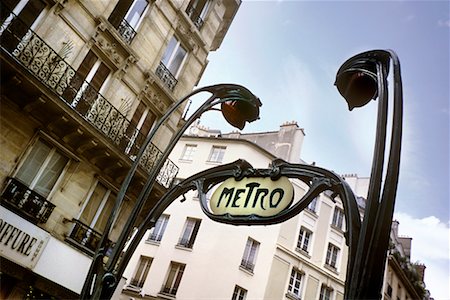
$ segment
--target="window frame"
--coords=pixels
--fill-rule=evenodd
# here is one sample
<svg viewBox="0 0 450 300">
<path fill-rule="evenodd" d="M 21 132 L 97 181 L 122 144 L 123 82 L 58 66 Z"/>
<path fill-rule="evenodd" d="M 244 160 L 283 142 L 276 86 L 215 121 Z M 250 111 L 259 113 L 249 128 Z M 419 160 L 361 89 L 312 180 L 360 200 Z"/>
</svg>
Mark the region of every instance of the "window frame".
<svg viewBox="0 0 450 300">
<path fill-rule="evenodd" d="M 232 300 L 245 300 L 247 296 L 248 291 L 240 286 L 239 285 L 235 285 L 234 292 L 233 290 Z"/>
<path fill-rule="evenodd" d="M 100 217 L 104 214 L 104 210 L 108 201 L 112 195 L 112 200 L 116 199 L 116 193 L 106 184 L 102 181 L 96 178 L 92 184 L 87 194 L 84 198 L 82 206 L 78 215 L 77 214 L 77 218 L 81 223 L 81 218 L 86 208 L 92 200 L 92 195 L 93 197 L 95 191 L 99 185 L 106 189 L 106 191 L 103 195 L 99 205 L 92 219 L 89 224 L 85 224 L 90 228 L 103 234 L 103 229 L 96 228 L 97 223 L 100 219 Z M 117 220 L 123 207 L 123 203 L 119 208 L 119 212 L 113 221 L 113 227 Z"/>
<path fill-rule="evenodd" d="M 169 41 L 166 46 L 166 48 L 160 61 L 166 68 L 174 77 L 176 79 L 178 79 L 180 73 L 187 59 L 189 53 L 188 48 L 184 47 L 181 41 L 174 35 L 173 35 Z M 180 48 L 185 51 L 184 55 L 179 65 L 176 70 L 172 71 L 171 68 L 174 61 Z M 172 41 L 175 41 L 175 43 L 172 50 L 171 49 L 169 54 L 168 50 L 169 51 Z"/>
<path fill-rule="evenodd" d="M 198 234 L 202 219 L 187 217 L 181 234 L 177 246 L 184 248 L 191 249 L 192 249 Z"/>
<path fill-rule="evenodd" d="M 332 300 L 333 296 L 333 290 L 332 288 L 327 286 L 323 284 L 322 284 L 319 296 L 319 300 Z"/>
<path fill-rule="evenodd" d="M 328 243 L 325 260 L 325 265 L 337 271 L 339 262 L 339 257 L 340 251 L 341 249 L 337 246 L 331 243 Z"/>
<path fill-rule="evenodd" d="M 246 243 L 243 255 L 241 260 L 240 267 L 248 271 L 253 273 L 255 267 L 258 254 L 260 245 L 260 242 L 259 242 L 254 239 L 250 237 L 248 237 Z"/>
<path fill-rule="evenodd" d="M 225 146 L 213 145 L 209 154 L 207 162 L 212 163 L 222 163 L 224 158 L 227 147 L 228 146 Z M 220 151 L 216 154 L 215 155 L 215 150 L 216 150 Z M 213 159 L 214 157 L 214 161 Z"/>
<path fill-rule="evenodd" d="M 153 228 L 149 230 L 149 234 L 147 240 L 148 242 L 157 243 L 159 244 L 163 237 L 169 220 L 170 219 L 170 215 L 166 214 L 162 214 L 158 219 Z"/>
<path fill-rule="evenodd" d="M 186 264 L 181 263 L 173 261 L 171 261 L 169 267 L 169 269 L 167 273 L 166 278 L 164 281 L 162 292 L 163 293 L 175 296 L 178 290 L 183 276 L 186 268 Z M 172 275 L 172 270 L 174 270 L 174 273 L 172 277 L 171 273 Z M 170 289 L 167 292 L 166 289 Z M 168 281 L 171 280 L 171 282 Z"/>
<path fill-rule="evenodd" d="M 345 216 L 344 210 L 337 206 L 335 206 L 333 213 L 331 225 L 335 228 L 336 228 L 342 231 L 344 230 Z"/>
<path fill-rule="evenodd" d="M 70 165 L 73 159 L 73 155 L 68 155 L 67 151 L 62 150 L 61 148 L 55 145 L 52 141 L 47 139 L 40 136 L 37 136 L 27 149 L 23 156 L 21 157 L 20 162 L 17 166 L 14 172 L 13 177 L 24 183 L 29 189 L 34 191 L 41 196 L 47 199 L 51 198 L 57 189 L 56 189 L 60 184 Z M 45 174 L 45 170 L 51 161 L 56 152 L 63 157 L 67 159 L 58 176 L 49 191 L 47 195 L 43 195 L 40 193 L 34 190 L 40 178 Z M 45 145 L 50 147 L 50 151 L 42 163 L 38 168 L 38 172 L 34 176 L 29 185 L 19 178 L 19 173 L 23 167 L 24 168 L 26 163 L 34 149 L 36 148 L 38 143 L 41 143 Z"/>
<path fill-rule="evenodd" d="M 303 279 L 304 273 L 298 269 L 294 267 L 291 269 L 291 273 L 289 277 L 287 292 L 287 295 L 295 299 L 301 299 L 302 290 L 303 286 Z M 298 282 L 298 287 L 297 285 Z"/>
<path fill-rule="evenodd" d="M 151 266 L 153 261 L 153 258 L 148 256 L 141 255 L 138 262 L 133 275 L 130 281 L 130 286 L 136 287 L 141 289 L 143 286 L 145 282 L 149 272 Z M 140 277 L 138 278 L 135 277 Z"/>
<path fill-rule="evenodd" d="M 299 231 L 296 249 L 297 249 L 301 252 L 309 253 L 309 250 L 311 243 L 313 232 L 305 227 L 303 226 L 302 225 Z M 305 247 L 305 242 L 306 244 L 306 249 L 304 249 Z"/>
<path fill-rule="evenodd" d="M 194 156 L 198 146 L 197 144 L 185 144 L 180 160 L 192 162 L 193 160 L 193 156 Z"/>
<path fill-rule="evenodd" d="M 137 31 L 141 24 L 150 6 L 148 1 L 147 0 L 133 0 L 133 1 L 131 5 L 128 9 L 123 18 L 125 20 L 126 20 L 129 25 L 137 32 Z M 140 1 L 141 1 L 145 2 L 145 6 L 140 15 L 138 20 L 137 20 L 135 25 L 132 24 L 131 21 L 127 20 L 127 19 L 130 15 L 130 14 L 133 9 L 137 4 Z"/>
</svg>

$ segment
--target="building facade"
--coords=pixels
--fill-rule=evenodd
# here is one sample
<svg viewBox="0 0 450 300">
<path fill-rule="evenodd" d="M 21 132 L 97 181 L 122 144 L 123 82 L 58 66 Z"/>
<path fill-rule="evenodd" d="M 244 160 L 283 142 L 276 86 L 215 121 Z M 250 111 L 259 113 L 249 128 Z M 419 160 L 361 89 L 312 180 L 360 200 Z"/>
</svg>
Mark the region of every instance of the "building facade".
<svg viewBox="0 0 450 300">
<path fill-rule="evenodd" d="M 344 236 L 346 229 L 343 207 L 339 198 L 333 199 L 327 191 L 315 198 L 305 210 L 291 219 L 280 224 L 265 226 L 239 226 L 227 225 L 209 220 L 201 210 L 197 192 L 191 191 L 185 195 L 185 201 L 175 201 L 161 216 L 153 229 L 149 230 L 137 249 L 124 274 L 126 281 L 120 299 L 230 299 L 234 300 L 255 299 L 304 299 L 343 300 L 348 251 Z M 200 171 L 225 163 L 229 163 L 241 158 L 247 160 L 254 168 L 267 168 L 275 158 L 302 163 L 299 155 L 305 132 L 294 122 L 282 124 L 278 131 L 249 134 L 232 133 L 224 134 L 198 126 L 185 135 L 171 154 L 171 159 L 180 166 L 179 179 L 188 177 Z M 343 176 L 358 196 L 358 203 L 362 215 L 368 188 L 368 179 L 349 174 Z M 304 184 L 293 179 L 296 200 L 308 190 Z M 415 299 L 415 295 L 406 290 L 398 300 Z M 389 268 L 387 274 L 397 277 L 398 271 Z M 211 198 L 212 190 L 206 196 Z"/>
<path fill-rule="evenodd" d="M 1 298 L 51 297 L 64 299 L 77 298 L 115 199 L 116 194 L 144 139 L 156 122 L 176 100 L 188 93 L 195 87 L 207 65 L 209 52 L 218 49 L 240 5 L 240 0 L 2 0 L 0 6 L 1 79 L 0 160 L 1 205 L 0 236 L 1 268 Z M 157 133 L 154 143 L 147 148 L 114 224 L 110 239 L 111 246 L 117 237 L 130 212 L 136 197 L 154 163 L 182 122 L 182 110 L 174 113 L 169 120 Z M 159 175 L 153 193 L 141 213 L 145 215 L 154 201 L 165 192 L 178 172 L 178 164 L 168 159 Z"/>
</svg>

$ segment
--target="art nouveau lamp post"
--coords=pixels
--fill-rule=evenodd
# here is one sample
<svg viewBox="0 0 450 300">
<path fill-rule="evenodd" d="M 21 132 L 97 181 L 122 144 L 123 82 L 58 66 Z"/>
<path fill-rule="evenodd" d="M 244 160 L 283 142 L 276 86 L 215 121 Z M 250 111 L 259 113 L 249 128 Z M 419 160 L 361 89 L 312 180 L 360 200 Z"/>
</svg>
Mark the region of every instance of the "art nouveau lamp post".
<svg viewBox="0 0 450 300">
<path fill-rule="evenodd" d="M 259 108 L 261 104 L 259 99 L 243 86 L 232 84 L 220 84 L 201 88 L 190 93 L 172 105 L 151 131 L 144 142 L 121 186 L 101 239 L 97 248 L 80 296 L 84 299 L 97 299 L 110 298 L 118 283 L 129 258 L 121 259 L 120 266 L 117 265 L 126 243 L 132 232 L 137 218 L 141 210 L 152 191 L 153 186 L 159 173 L 170 153 L 187 128 L 206 111 L 215 110 L 221 111 L 223 115 L 229 124 L 240 129 L 244 128 L 246 122 L 253 122 L 259 118 Z M 148 146 L 158 130 L 170 117 L 176 111 L 191 97 L 204 91 L 212 95 L 187 119 L 182 127 L 174 134 L 165 150 L 155 163 L 136 201 L 131 213 L 108 258 L 106 265 L 103 264 L 103 259 L 106 255 L 108 237 L 111 231 L 112 226 L 131 181 Z"/>
<path fill-rule="evenodd" d="M 373 99 L 378 99 L 378 113 L 375 145 L 369 186 L 364 217 L 356 249 L 356 255 L 351 258 L 353 266 L 347 273 L 345 295 L 345 299 L 380 299 L 386 259 L 397 188 L 399 173 L 402 129 L 402 121 L 403 101 L 400 63 L 396 53 L 390 50 L 375 50 L 359 54 L 346 61 L 338 71 L 335 84 L 341 94 L 347 102 L 350 110 L 354 108 L 363 106 Z M 387 136 L 388 94 L 387 78 L 391 60 L 393 68 L 393 105 L 389 155 L 384 180 L 383 171 Z M 354 244 L 349 248 L 355 248 Z"/>
</svg>

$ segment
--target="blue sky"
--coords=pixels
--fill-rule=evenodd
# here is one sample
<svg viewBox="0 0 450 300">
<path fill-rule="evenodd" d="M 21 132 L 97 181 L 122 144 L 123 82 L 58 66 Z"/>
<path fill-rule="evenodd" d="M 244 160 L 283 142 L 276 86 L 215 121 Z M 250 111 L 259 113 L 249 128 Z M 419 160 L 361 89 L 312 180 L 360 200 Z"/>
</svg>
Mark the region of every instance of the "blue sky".
<svg viewBox="0 0 450 300">
<path fill-rule="evenodd" d="M 435 299 L 450 299 L 449 255 L 450 222 L 449 183 L 449 125 L 450 9 L 448 1 L 248 1 L 244 0 L 219 50 L 210 54 L 208 65 L 199 86 L 220 83 L 236 83 L 244 85 L 262 100 L 261 119 L 247 126 L 243 132 L 273 131 L 278 129 L 283 122 L 295 120 L 305 131 L 306 135 L 302 151 L 302 159 L 341 174 L 354 172 L 363 177 L 370 174 L 376 119 L 376 102 L 351 112 L 333 85 L 337 69 L 346 59 L 360 52 L 375 49 L 393 49 L 401 60 L 404 95 L 404 131 L 400 177 L 394 217 L 400 221 L 400 234 L 413 237 L 412 260 L 427 264 L 426 283 Z M 226 132 L 235 130 L 214 114 L 205 114 L 201 121 L 203 125 Z"/>
</svg>

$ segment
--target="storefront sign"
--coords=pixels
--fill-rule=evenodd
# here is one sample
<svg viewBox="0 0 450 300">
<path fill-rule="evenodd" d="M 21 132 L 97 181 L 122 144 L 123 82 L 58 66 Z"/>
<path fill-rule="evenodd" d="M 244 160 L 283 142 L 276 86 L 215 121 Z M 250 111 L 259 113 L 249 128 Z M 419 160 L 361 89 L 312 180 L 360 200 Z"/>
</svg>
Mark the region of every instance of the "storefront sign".
<svg viewBox="0 0 450 300">
<path fill-rule="evenodd" d="M 0 206 L 0 255 L 18 264 L 31 269 L 35 266 L 41 253 L 48 241 L 50 236 L 48 233 L 31 223 L 25 220 L 8 210 Z"/>
<path fill-rule="evenodd" d="M 267 177 L 251 177 L 237 181 L 233 178 L 226 179 L 214 192 L 210 200 L 210 208 L 213 213 L 217 215 L 221 215 L 226 213 L 237 216 L 256 215 L 265 217 L 269 216 L 273 216 L 279 213 L 292 204 L 294 192 L 292 184 L 287 177 L 282 177 L 275 181 Z"/>
</svg>

